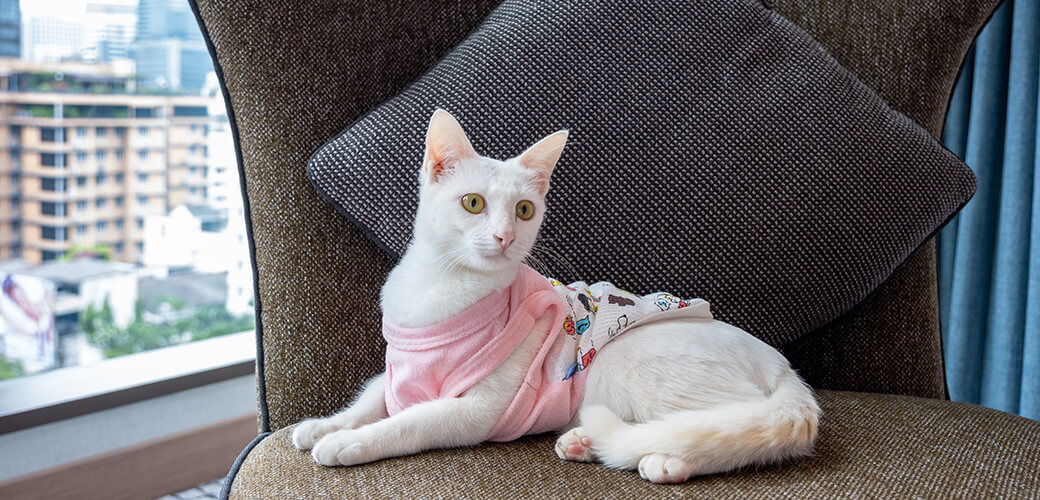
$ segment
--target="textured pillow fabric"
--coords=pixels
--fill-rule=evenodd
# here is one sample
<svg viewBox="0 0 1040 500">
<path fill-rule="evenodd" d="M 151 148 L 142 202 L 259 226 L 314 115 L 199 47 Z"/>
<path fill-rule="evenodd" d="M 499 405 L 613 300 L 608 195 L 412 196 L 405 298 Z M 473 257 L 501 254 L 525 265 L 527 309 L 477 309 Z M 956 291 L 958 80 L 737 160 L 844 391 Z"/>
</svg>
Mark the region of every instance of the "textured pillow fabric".
<svg viewBox="0 0 1040 500">
<path fill-rule="evenodd" d="M 346 129 L 312 156 L 307 172 L 317 190 L 391 255 L 401 255 L 411 235 L 426 124 L 434 109 L 442 106 L 458 117 L 478 152 L 497 158 L 512 157 L 549 132 L 569 127 L 572 138 L 553 176 L 539 257 L 559 280 L 608 280 L 637 294 L 661 290 L 709 300 L 717 317 L 741 327 L 778 347 L 837 318 L 861 301 L 971 197 L 976 182 L 970 170 L 915 123 L 893 110 L 801 30 L 754 0 L 645 2 L 563 1 L 506 0 L 464 41 L 410 87 Z"/>
</svg>

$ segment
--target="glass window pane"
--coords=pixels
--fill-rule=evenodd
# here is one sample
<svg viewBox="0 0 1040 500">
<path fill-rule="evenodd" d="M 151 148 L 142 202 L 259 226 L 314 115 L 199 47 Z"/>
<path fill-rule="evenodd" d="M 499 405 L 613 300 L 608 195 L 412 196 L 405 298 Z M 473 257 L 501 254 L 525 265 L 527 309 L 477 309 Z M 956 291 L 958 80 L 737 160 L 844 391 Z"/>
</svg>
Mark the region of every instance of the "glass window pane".
<svg viewBox="0 0 1040 500">
<path fill-rule="evenodd" d="M 0 366 L 19 366 L 19 373 L 33 373 L 252 328 L 252 301 L 236 291 L 253 289 L 232 138 L 222 96 L 187 0 L 73 0 L 61 4 L 70 11 L 90 9 L 90 16 L 59 11 L 51 1 L 0 2 L 0 54 L 8 41 L 3 36 L 22 26 L 20 53 L 0 61 L 10 88 L 3 89 L 6 113 L 0 113 L 0 135 L 7 133 L 0 163 L 0 227 L 0 270 L 9 260 L 19 262 L 19 274 L 12 278 L 44 287 L 66 287 L 53 276 L 80 276 L 79 272 L 57 272 L 55 266 L 105 269 L 100 283 L 68 285 L 63 294 L 74 289 L 102 291 L 62 298 L 60 313 L 54 301 L 39 304 L 51 315 L 52 330 L 35 339 L 40 350 L 11 350 L 15 342 L 0 320 Z M 5 7 L 20 4 L 22 17 L 15 22 L 3 21 L 18 12 Z M 112 292 L 126 288 L 121 280 L 134 284 L 132 295 Z M 48 32 L 26 32 L 34 27 L 45 27 Z M 16 231 L 19 238 L 5 238 Z"/>
</svg>

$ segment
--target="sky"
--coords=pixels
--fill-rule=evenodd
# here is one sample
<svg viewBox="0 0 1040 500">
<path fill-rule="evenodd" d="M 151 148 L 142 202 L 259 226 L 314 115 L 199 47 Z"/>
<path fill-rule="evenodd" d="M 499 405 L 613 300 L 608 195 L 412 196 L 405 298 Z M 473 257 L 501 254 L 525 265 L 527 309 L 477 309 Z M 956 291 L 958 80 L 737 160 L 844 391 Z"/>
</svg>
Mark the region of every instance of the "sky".
<svg viewBox="0 0 1040 500">
<path fill-rule="evenodd" d="M 80 14 L 84 12 L 87 0 L 20 0 L 20 5 L 23 17 L 52 16 L 59 17 L 63 17 Z M 128 3 L 136 6 L 136 0 L 124 0 L 118 3 Z"/>
<path fill-rule="evenodd" d="M 23 17 L 32 17 L 53 15 L 57 17 L 63 17 L 83 12 L 86 0 L 20 0 L 20 5 Z"/>
</svg>

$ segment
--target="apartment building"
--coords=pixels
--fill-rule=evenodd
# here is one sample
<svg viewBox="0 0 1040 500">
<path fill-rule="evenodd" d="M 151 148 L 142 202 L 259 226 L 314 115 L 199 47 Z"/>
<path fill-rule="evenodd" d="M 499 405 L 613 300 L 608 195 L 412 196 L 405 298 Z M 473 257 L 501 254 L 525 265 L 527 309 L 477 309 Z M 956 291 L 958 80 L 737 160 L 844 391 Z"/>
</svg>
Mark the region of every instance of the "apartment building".
<svg viewBox="0 0 1040 500">
<path fill-rule="evenodd" d="M 174 205 L 206 203 L 206 152 L 208 124 L 212 121 L 206 108 L 213 97 L 133 94 L 133 65 L 46 64 L 0 59 L 0 260 L 19 256 L 32 264 L 53 260 L 76 248 L 104 247 L 116 261 L 137 262 L 143 249 L 144 219 L 150 215 L 165 215 Z"/>
</svg>

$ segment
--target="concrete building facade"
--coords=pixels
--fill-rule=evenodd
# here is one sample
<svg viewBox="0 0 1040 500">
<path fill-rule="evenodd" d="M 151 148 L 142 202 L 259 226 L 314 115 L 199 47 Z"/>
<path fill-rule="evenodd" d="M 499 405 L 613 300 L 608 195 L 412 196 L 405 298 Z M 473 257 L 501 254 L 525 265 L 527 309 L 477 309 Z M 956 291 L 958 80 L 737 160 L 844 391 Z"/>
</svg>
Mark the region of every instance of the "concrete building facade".
<svg viewBox="0 0 1040 500">
<path fill-rule="evenodd" d="M 140 0 L 138 4 L 137 31 L 130 53 L 137 65 L 140 84 L 145 87 L 175 90 L 198 91 L 205 85 L 207 74 L 214 71 L 203 39 L 186 0 Z"/>
<path fill-rule="evenodd" d="M 21 54 L 21 28 L 22 18 L 19 0 L 0 0 L 0 57 L 19 57 Z"/>
<path fill-rule="evenodd" d="M 199 96 L 172 96 L 122 93 L 92 93 L 68 92 L 37 92 L 16 83 L 40 72 L 38 67 L 18 68 L 26 62 L 0 59 L 0 260 L 19 257 L 35 264 L 56 259 L 75 248 L 103 246 L 116 261 L 138 262 L 143 249 L 144 219 L 151 215 L 165 215 L 170 208 L 183 204 L 206 203 L 206 152 L 209 117 L 206 109 L 211 98 Z M 70 66 L 61 66 L 62 81 L 71 86 L 79 76 L 69 72 Z M 129 80 L 132 74 L 104 75 L 81 75 L 88 81 L 104 76 Z"/>
</svg>

